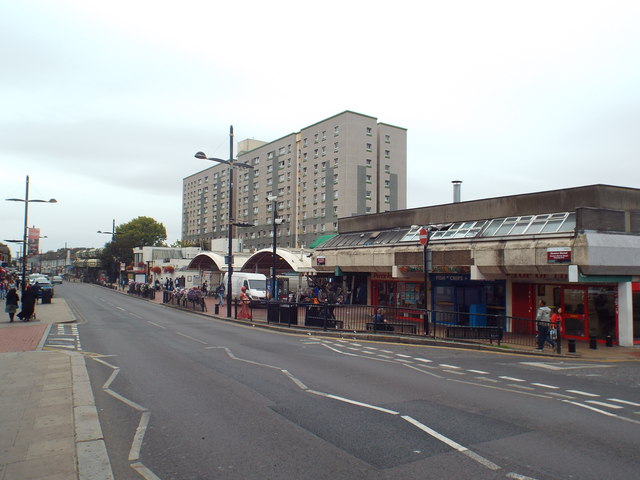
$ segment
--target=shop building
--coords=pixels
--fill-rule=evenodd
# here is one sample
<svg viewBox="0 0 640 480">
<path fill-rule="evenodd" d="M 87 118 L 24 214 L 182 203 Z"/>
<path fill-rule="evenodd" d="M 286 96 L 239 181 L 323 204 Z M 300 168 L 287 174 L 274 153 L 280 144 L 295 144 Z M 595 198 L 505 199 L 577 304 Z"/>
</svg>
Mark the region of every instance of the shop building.
<svg viewBox="0 0 640 480">
<path fill-rule="evenodd" d="M 534 319 L 539 299 L 563 311 L 563 332 L 566 337 L 585 340 L 594 336 L 603 343 L 609 337 L 614 342 L 627 347 L 640 342 L 640 190 L 606 185 L 588 186 L 456 203 L 340 219 L 339 234 L 317 247 L 313 267 L 320 273 L 338 276 L 354 302 L 423 308 L 427 305 L 433 312 L 455 312 L 462 321 L 471 324 L 479 318 L 475 313 Z M 424 226 L 430 233 L 427 256 L 429 264 L 425 289 L 424 251 L 419 241 L 419 232 Z"/>
</svg>

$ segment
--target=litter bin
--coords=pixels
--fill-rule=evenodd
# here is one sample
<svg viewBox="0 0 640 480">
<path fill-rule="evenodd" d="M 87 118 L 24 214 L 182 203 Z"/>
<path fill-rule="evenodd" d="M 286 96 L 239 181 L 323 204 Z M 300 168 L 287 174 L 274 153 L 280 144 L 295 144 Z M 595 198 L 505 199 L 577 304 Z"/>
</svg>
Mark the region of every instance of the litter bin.
<svg viewBox="0 0 640 480">
<path fill-rule="evenodd" d="M 594 350 L 597 349 L 597 340 L 596 336 L 590 336 L 589 339 L 589 348 Z"/>
<path fill-rule="evenodd" d="M 277 300 L 271 299 L 267 304 L 267 323 L 279 323 L 279 308 L 280 306 Z"/>
<path fill-rule="evenodd" d="M 284 303 L 280 305 L 280 315 L 279 319 L 280 323 L 286 323 L 290 325 L 297 325 L 297 304 L 292 304 Z"/>
<path fill-rule="evenodd" d="M 52 290 L 48 289 L 42 289 L 42 298 L 41 300 L 42 304 L 51 304 L 51 301 L 53 294 Z"/>
<path fill-rule="evenodd" d="M 574 339 L 568 339 L 568 349 L 569 353 L 576 353 L 576 340 Z"/>
<path fill-rule="evenodd" d="M 606 337 L 606 347 L 613 347 L 613 339 L 610 335 Z"/>
</svg>

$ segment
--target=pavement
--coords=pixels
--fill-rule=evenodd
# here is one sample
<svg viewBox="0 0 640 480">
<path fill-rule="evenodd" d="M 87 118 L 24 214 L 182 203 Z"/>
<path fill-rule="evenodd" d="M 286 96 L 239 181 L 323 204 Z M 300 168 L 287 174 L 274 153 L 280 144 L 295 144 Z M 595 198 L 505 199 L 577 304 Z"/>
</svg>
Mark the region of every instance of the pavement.
<svg viewBox="0 0 640 480">
<path fill-rule="evenodd" d="M 29 322 L 16 321 L 9 323 L 7 314 L 3 312 L 0 322 L 0 452 L 0 480 L 114 480 L 83 355 L 79 352 L 42 350 L 52 324 L 75 322 L 75 317 L 64 299 L 54 298 L 51 304 L 37 304 L 36 319 Z"/>
<path fill-rule="evenodd" d="M 76 318 L 64 299 L 55 297 L 50 304 L 37 304 L 35 321 L 9 323 L 7 314 L 3 314 L 0 324 L 0 458 L 0 480 L 114 480 L 83 355 L 79 352 L 44 349 L 44 343 L 53 324 L 76 322 Z M 594 350 L 589 348 L 588 342 L 576 342 L 576 353 L 562 356 L 597 362 L 640 361 L 640 348 L 610 347 L 600 346 Z M 255 318 L 251 323 L 292 333 L 296 329 L 270 324 Z M 220 310 L 221 315 L 215 315 L 212 299 L 207 312 L 191 312 L 224 320 L 225 309 Z M 371 340 L 384 341 L 398 341 L 397 337 L 384 338 L 378 334 Z M 542 353 L 529 352 L 535 355 L 554 355 L 549 350 Z M 328 332 L 313 332 L 319 335 L 328 335 Z M 161 304 L 161 294 L 154 301 Z"/>
</svg>

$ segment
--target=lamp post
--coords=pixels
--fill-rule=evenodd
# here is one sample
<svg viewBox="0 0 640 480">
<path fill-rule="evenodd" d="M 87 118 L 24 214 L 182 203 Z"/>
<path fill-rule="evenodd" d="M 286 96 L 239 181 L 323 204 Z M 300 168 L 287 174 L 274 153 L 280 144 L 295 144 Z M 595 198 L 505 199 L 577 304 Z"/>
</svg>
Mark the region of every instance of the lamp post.
<svg viewBox="0 0 640 480">
<path fill-rule="evenodd" d="M 195 158 L 207 160 L 229 165 L 228 219 L 228 248 L 226 261 L 228 277 L 227 286 L 227 317 L 232 318 L 232 285 L 233 263 L 233 234 L 234 218 L 233 187 L 234 189 L 233 177 L 234 167 L 250 168 L 254 168 L 250 165 L 245 163 L 234 161 L 233 154 L 233 148 L 234 134 L 233 127 L 231 124 L 229 136 L 229 159 L 225 160 L 217 158 L 209 158 L 205 153 L 200 151 L 195 154 Z"/>
<path fill-rule="evenodd" d="M 29 199 L 29 177 L 27 174 L 26 178 L 25 197 L 24 199 L 12 198 L 5 199 L 8 201 L 24 202 L 25 206 L 24 209 L 23 242 L 22 273 L 21 292 L 24 296 L 26 276 L 27 246 L 28 218 L 28 204 L 33 202 L 38 203 L 57 203 L 56 199 L 45 200 L 35 199 Z"/>
<path fill-rule="evenodd" d="M 272 220 L 273 230 L 272 253 L 271 282 L 271 298 L 278 301 L 277 290 L 276 259 L 277 259 L 277 227 L 285 221 L 281 218 L 277 218 L 277 196 L 269 196 L 266 201 L 272 202 Z"/>
<path fill-rule="evenodd" d="M 115 219 L 113 219 L 112 224 L 112 228 L 110 232 L 108 231 L 102 231 L 98 230 L 97 233 L 102 234 L 106 234 L 111 235 L 111 242 L 114 243 L 117 234 L 115 226 Z M 113 275 L 114 280 L 118 279 L 120 270 L 119 269 L 119 262 L 115 255 L 113 256 L 114 266 L 114 277 Z M 119 284 L 119 279 L 118 282 Z"/>
</svg>

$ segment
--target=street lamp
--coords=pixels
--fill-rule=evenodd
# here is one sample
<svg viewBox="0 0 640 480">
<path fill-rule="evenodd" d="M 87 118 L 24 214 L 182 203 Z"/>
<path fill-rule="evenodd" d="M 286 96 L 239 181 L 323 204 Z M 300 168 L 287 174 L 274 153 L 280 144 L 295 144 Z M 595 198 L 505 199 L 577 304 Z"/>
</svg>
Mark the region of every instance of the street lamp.
<svg viewBox="0 0 640 480">
<path fill-rule="evenodd" d="M 276 301 L 278 300 L 277 293 L 276 259 L 277 255 L 276 253 L 277 247 L 277 226 L 284 223 L 284 218 L 276 218 L 277 210 L 277 196 L 271 195 L 266 198 L 267 201 L 272 202 L 272 220 L 273 230 L 272 253 L 271 283 L 271 299 Z"/>
<path fill-rule="evenodd" d="M 22 267 L 22 273 L 21 292 L 23 296 L 25 291 L 26 271 L 27 249 L 28 216 L 28 203 L 57 203 L 56 199 L 45 200 L 35 199 L 29 199 L 29 177 L 27 174 L 26 179 L 25 199 L 12 198 L 4 199 L 8 201 L 24 202 L 25 205 L 24 214 L 23 248 Z"/>
<path fill-rule="evenodd" d="M 237 167 L 252 169 L 251 165 L 245 163 L 234 161 L 233 154 L 233 148 L 234 134 L 233 127 L 231 124 L 229 136 L 229 160 L 208 157 L 205 153 L 200 151 L 195 154 L 195 158 L 212 161 L 225 164 L 229 166 L 228 218 L 228 250 L 226 259 L 228 276 L 227 287 L 227 317 L 232 318 L 232 285 L 233 263 L 233 226 L 236 225 L 234 218 L 233 187 L 234 189 L 233 176 L 234 168 Z"/>
<path fill-rule="evenodd" d="M 114 243 L 117 234 L 115 226 L 115 218 L 112 222 L 112 227 L 111 231 L 102 231 L 98 230 L 97 233 L 111 235 L 111 242 Z M 115 255 L 113 256 L 114 268 L 114 272 L 113 279 L 116 280 L 120 275 L 119 261 Z M 119 285 L 119 279 L 118 282 Z"/>
<path fill-rule="evenodd" d="M 112 226 L 112 231 L 108 232 L 109 231 L 102 231 L 98 230 L 97 233 L 102 234 L 107 234 L 112 235 L 112 243 L 115 239 L 115 235 L 117 234 L 115 227 L 115 219 L 113 219 Z"/>
</svg>

